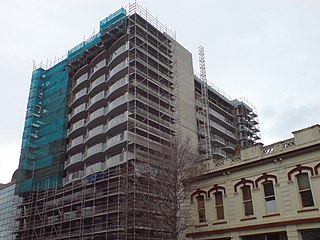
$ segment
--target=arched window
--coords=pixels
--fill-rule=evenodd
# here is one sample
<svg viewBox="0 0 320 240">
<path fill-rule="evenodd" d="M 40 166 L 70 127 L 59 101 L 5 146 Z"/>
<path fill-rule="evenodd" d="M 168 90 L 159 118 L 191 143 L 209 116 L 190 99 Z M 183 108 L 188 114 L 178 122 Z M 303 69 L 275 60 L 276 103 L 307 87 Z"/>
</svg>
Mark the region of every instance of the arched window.
<svg viewBox="0 0 320 240">
<path fill-rule="evenodd" d="M 244 211 L 245 216 L 249 216 L 254 215 L 253 204 L 252 200 L 251 187 L 249 185 L 245 185 L 241 187 L 242 196 Z"/>
<path fill-rule="evenodd" d="M 208 191 L 208 196 L 212 195 L 214 199 L 214 203 L 215 211 L 214 216 L 215 214 L 215 220 L 220 220 L 225 219 L 224 212 L 224 201 L 223 199 L 226 194 L 226 188 L 217 184 L 213 184 L 215 185 Z"/>
<path fill-rule="evenodd" d="M 265 201 L 266 211 L 268 213 L 272 213 L 277 212 L 276 198 L 275 197 L 274 185 L 272 181 L 267 181 L 263 183 L 262 182 L 264 193 L 264 197 Z"/>
<path fill-rule="evenodd" d="M 221 220 L 225 218 L 224 213 L 223 195 L 224 194 L 220 191 L 216 191 L 214 194 L 215 201 L 216 217 L 217 220 Z"/>
<path fill-rule="evenodd" d="M 309 177 L 308 173 L 300 173 L 296 175 L 296 177 L 298 184 L 299 193 L 302 207 L 309 207 L 314 206 L 314 204 L 311 187 L 310 184 Z"/>
<path fill-rule="evenodd" d="M 204 195 L 199 195 L 195 198 L 197 199 L 198 215 L 199 219 L 199 223 L 201 223 L 206 222 L 205 205 L 205 199 Z"/>
</svg>

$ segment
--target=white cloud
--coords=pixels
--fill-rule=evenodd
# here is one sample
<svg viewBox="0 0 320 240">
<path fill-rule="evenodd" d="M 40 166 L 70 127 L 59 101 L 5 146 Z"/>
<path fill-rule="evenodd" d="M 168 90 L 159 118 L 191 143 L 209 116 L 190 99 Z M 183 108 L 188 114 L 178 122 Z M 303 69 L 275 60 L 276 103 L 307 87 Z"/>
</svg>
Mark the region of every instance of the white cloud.
<svg viewBox="0 0 320 240">
<path fill-rule="evenodd" d="M 0 183 L 6 183 L 10 182 L 13 173 L 17 168 L 17 160 L 19 159 L 20 149 L 20 145 L 16 144 L 12 144 L 2 143 L 0 146 Z"/>
<path fill-rule="evenodd" d="M 258 109 L 262 134 L 262 142 L 268 142 L 291 136 L 292 131 L 320 122 L 320 116 L 317 112 L 318 91 L 320 87 L 320 43 L 320 5 L 318 0 L 226 0 L 222 1 L 202 0 L 194 1 L 190 0 L 162 1 L 138 0 L 139 4 L 177 33 L 177 40 L 186 48 L 193 53 L 195 70 L 198 71 L 197 56 L 197 47 L 202 44 L 205 48 L 208 81 L 209 80 L 233 97 L 247 97 Z M 127 7 L 128 0 L 110 1 L 94 0 L 89 3 L 83 0 L 49 0 L 45 1 L 35 0 L 26 1 L 10 0 L 1 0 L 0 17 L 1 40 L 0 49 L 0 65 L 2 93 L 0 97 L 0 106 L 2 114 L 0 121 L 0 143 L 8 143 L 0 145 L 0 181 L 7 181 L 8 177 L 2 178 L 5 174 L 10 175 L 18 165 L 19 154 L 32 68 L 32 59 L 45 62 L 64 55 L 71 48 L 93 33 L 93 29 L 98 29 L 99 21 L 122 6 Z M 10 161 L 12 172 L 2 170 Z"/>
</svg>

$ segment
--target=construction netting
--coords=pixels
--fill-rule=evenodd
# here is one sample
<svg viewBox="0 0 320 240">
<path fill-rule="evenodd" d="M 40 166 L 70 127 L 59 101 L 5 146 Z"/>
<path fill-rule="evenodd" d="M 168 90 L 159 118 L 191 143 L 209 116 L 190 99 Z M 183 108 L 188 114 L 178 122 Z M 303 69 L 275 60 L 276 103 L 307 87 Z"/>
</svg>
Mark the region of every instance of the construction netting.
<svg viewBox="0 0 320 240">
<path fill-rule="evenodd" d="M 34 70 L 32 76 L 23 136 L 22 143 L 17 187 L 17 192 L 21 193 L 36 190 L 40 191 L 62 185 L 63 170 L 66 154 L 66 149 L 68 105 L 68 97 L 70 92 L 69 69 L 68 64 L 77 59 L 84 57 L 84 52 L 88 49 L 98 44 L 102 41 L 100 36 L 107 31 L 121 24 L 125 23 L 126 15 L 126 10 L 123 7 L 100 22 L 100 32 L 91 37 L 68 51 L 68 55 L 66 59 L 46 70 L 42 68 Z"/>
<path fill-rule="evenodd" d="M 67 99 L 69 88 L 69 77 L 68 73 L 67 60 L 65 60 L 47 70 L 41 68 L 34 71 L 32 77 L 29 97 L 28 101 L 26 118 L 22 144 L 19 169 L 22 172 L 18 192 L 32 191 L 35 186 L 40 190 L 44 189 L 61 185 L 62 179 L 63 166 L 65 159 L 65 150 L 67 130 L 67 120 L 68 108 Z"/>
<path fill-rule="evenodd" d="M 102 34 L 109 29 L 121 24 L 125 21 L 126 15 L 126 10 L 123 8 L 120 9 L 106 18 L 104 20 L 100 21 L 100 29 L 99 33 L 95 34 L 85 41 L 79 44 L 68 51 L 68 60 L 70 61 L 75 59 L 81 57 L 86 50 L 93 46 L 101 41 L 100 36 Z"/>
<path fill-rule="evenodd" d="M 70 50 L 68 52 L 68 59 L 69 61 L 73 60 L 82 56 L 85 51 L 86 50 L 91 47 L 100 42 L 102 40 L 99 38 L 99 34 L 96 34 L 94 35 L 85 41 L 79 44 Z"/>
<path fill-rule="evenodd" d="M 123 8 L 121 8 L 115 12 L 114 13 L 110 15 L 106 18 L 100 21 L 100 33 L 101 33 L 105 32 L 108 28 L 113 27 L 115 26 L 113 25 L 119 25 L 121 24 L 124 19 L 125 21 L 126 15 L 126 10 Z"/>
</svg>

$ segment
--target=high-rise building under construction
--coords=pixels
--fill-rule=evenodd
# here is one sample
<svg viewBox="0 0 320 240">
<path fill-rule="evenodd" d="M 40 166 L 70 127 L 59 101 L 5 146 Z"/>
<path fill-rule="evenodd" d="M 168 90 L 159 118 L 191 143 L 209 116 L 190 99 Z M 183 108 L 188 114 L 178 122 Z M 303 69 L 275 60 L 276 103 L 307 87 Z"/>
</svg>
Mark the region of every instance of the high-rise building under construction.
<svg viewBox="0 0 320 240">
<path fill-rule="evenodd" d="M 156 166 L 161 152 L 165 152 L 172 138 L 177 135 L 190 138 L 193 145 L 197 147 L 200 154 L 219 158 L 234 155 L 237 148 L 251 146 L 258 138 L 257 116 L 252 106 L 242 101 L 231 100 L 210 86 L 202 79 L 194 75 L 191 54 L 175 40 L 175 34 L 135 3 L 130 5 L 127 11 L 123 8 L 101 21 L 99 33 L 68 51 L 68 56 L 52 66 L 43 66 L 34 69 L 32 77 L 23 137 L 16 191 L 20 197 L 18 223 L 16 230 L 16 238 L 21 240 L 34 239 L 170 239 L 167 228 L 157 226 L 150 220 L 157 217 L 156 201 L 152 202 L 147 207 L 139 202 L 141 198 L 153 199 L 156 194 L 148 180 L 143 181 L 145 185 L 137 185 L 134 177 L 139 166 L 147 163 Z"/>
</svg>

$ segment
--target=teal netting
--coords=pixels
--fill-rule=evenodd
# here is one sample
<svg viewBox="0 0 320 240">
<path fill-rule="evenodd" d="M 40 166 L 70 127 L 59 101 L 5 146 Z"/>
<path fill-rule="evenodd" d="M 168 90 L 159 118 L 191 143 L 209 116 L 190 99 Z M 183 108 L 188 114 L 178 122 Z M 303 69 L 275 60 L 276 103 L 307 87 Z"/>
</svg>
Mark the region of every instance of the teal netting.
<svg viewBox="0 0 320 240">
<path fill-rule="evenodd" d="M 93 46 L 101 41 L 100 37 L 99 39 L 100 34 L 96 34 L 87 40 L 79 44 L 70 50 L 68 52 L 68 60 L 72 60 L 81 57 L 84 52 L 89 48 Z"/>
<path fill-rule="evenodd" d="M 105 30 L 111 27 L 115 27 L 113 26 L 116 25 L 121 24 L 122 20 L 124 20 L 126 17 L 126 10 L 123 8 L 120 9 L 109 16 L 101 21 L 100 22 L 100 33 L 107 31 Z"/>
<path fill-rule="evenodd" d="M 51 68 L 47 70 L 42 69 L 38 69 L 33 72 L 31 83 L 30 92 L 27 108 L 27 112 L 23 137 L 19 168 L 23 173 L 19 190 L 21 192 L 31 191 L 36 183 L 40 191 L 42 187 L 48 187 L 48 185 L 61 185 L 62 181 L 63 166 L 65 159 L 65 150 L 67 127 L 67 117 L 68 109 L 67 102 L 69 79 L 66 59 Z"/>
<path fill-rule="evenodd" d="M 103 33 L 108 29 L 116 26 L 119 25 L 125 21 L 126 15 L 126 11 L 123 7 L 117 11 L 106 18 L 104 20 L 100 21 L 100 31 L 98 34 L 94 35 L 85 41 L 79 44 L 70 50 L 68 52 L 68 61 L 73 60 L 82 56 L 84 52 L 88 49 L 101 41 L 100 36 Z"/>
<path fill-rule="evenodd" d="M 37 190 L 43 190 L 62 185 L 63 169 L 66 153 L 66 148 L 68 105 L 68 98 L 70 89 L 69 70 L 68 64 L 74 60 L 81 57 L 86 50 L 101 42 L 100 35 L 109 29 L 114 28 L 125 22 L 126 10 L 122 8 L 100 22 L 100 32 L 87 40 L 68 51 L 68 57 L 54 66 L 46 70 L 40 68 L 35 70 L 32 75 L 31 83 L 24 129 L 22 143 L 19 167 L 20 172 L 17 187 L 17 192 L 22 193 Z"/>
</svg>

